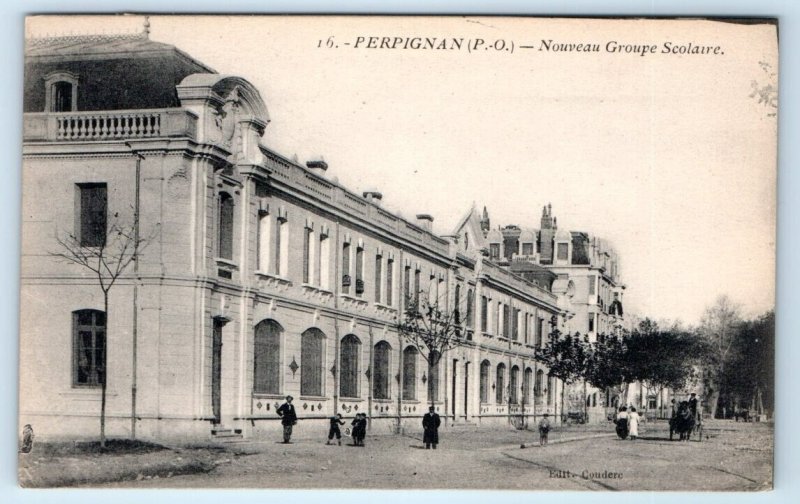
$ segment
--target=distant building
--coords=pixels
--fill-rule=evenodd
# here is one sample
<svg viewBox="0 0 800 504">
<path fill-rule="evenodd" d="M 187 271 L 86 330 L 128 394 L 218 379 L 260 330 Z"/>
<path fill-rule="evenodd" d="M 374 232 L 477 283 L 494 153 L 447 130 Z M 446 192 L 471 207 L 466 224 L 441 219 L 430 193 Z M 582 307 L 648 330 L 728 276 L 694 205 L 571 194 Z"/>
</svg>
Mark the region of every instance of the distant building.
<svg viewBox="0 0 800 504">
<path fill-rule="evenodd" d="M 491 260 L 514 273 L 558 295 L 558 303 L 567 321 L 562 331 L 586 336 L 592 341 L 618 330 L 624 326 L 623 296 L 625 287 L 621 280 L 618 254 L 607 241 L 585 232 L 560 229 L 550 204 L 543 208 L 539 228 L 512 225 L 491 229 L 488 212 L 484 208 L 483 221 Z M 588 412 L 590 420 L 605 419 L 605 408 L 611 407 L 611 397 L 604 392 L 581 383 L 569 388 L 570 412 Z"/>
</svg>

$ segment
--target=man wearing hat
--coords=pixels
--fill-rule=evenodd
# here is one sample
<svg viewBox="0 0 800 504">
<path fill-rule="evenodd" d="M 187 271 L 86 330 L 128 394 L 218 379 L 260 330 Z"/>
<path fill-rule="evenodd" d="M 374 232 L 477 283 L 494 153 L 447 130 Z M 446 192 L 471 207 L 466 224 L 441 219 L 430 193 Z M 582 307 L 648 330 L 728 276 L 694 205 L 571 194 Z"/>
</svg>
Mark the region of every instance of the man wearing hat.
<svg viewBox="0 0 800 504">
<path fill-rule="evenodd" d="M 426 449 L 430 449 L 432 444 L 434 450 L 437 448 L 438 440 L 438 429 L 441 423 L 440 417 L 435 411 L 434 405 L 429 407 L 429 412 L 424 415 L 422 423 L 424 430 L 423 443 L 424 441 Z"/>
<path fill-rule="evenodd" d="M 284 444 L 290 443 L 290 437 L 291 439 L 293 425 L 297 424 L 297 418 L 294 406 L 292 404 L 293 396 L 286 396 L 286 402 L 277 409 L 276 412 L 282 419 Z"/>
</svg>

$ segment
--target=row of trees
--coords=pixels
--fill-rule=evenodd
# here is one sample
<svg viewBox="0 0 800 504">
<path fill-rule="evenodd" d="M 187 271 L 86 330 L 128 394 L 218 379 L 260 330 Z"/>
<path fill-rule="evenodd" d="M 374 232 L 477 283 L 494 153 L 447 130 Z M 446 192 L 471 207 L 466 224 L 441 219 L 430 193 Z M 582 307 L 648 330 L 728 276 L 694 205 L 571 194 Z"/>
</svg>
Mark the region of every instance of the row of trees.
<svg viewBox="0 0 800 504">
<path fill-rule="evenodd" d="M 559 379 L 566 385 L 584 381 L 602 390 L 615 389 L 622 391 L 622 403 L 626 402 L 628 385 L 635 382 L 643 382 L 648 388 L 659 390 L 666 388 L 681 389 L 697 377 L 698 373 L 709 352 L 708 342 L 697 333 L 680 329 L 677 325 L 663 330 L 651 319 L 645 319 L 632 331 L 621 329 L 613 334 L 600 334 L 595 341 L 590 341 L 587 335 L 575 334 L 564 334 L 557 330 L 552 331 L 545 346 L 536 351 L 537 360 L 547 366 L 551 375 Z M 564 388 L 562 388 L 562 411 L 564 400 Z"/>
</svg>

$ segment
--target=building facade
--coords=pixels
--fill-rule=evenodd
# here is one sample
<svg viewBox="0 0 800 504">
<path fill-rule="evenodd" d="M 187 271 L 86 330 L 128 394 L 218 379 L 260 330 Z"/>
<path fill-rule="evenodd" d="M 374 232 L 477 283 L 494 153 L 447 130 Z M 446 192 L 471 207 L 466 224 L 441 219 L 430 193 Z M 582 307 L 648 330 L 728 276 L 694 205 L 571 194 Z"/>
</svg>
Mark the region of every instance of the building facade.
<svg viewBox="0 0 800 504">
<path fill-rule="evenodd" d="M 281 428 L 275 411 L 286 395 L 294 395 L 302 436 L 319 437 L 330 415 L 368 413 L 372 432 L 393 432 L 412 424 L 416 429 L 429 403 L 451 424 L 518 425 L 545 413 L 558 414 L 560 386 L 533 358 L 536 346 L 544 343 L 551 324 L 566 324 L 568 312 L 553 287 L 520 275 L 492 258 L 480 215 L 472 208 L 448 238 L 434 235 L 428 214 L 409 221 L 383 208 L 378 191 L 357 195 L 325 176 L 326 163 L 314 159 L 302 165 L 262 145 L 271 118 L 259 91 L 242 77 L 221 75 L 172 46 L 155 42 L 144 35 L 63 37 L 29 40 L 26 48 L 24 138 L 20 362 L 20 422 L 33 424 L 40 438 L 96 437 L 104 382 L 108 436 L 155 439 L 201 439 L 216 435 L 271 436 Z M 422 295 L 460 313 L 461 343 L 434 366 L 396 330 L 407 302 Z M 78 244 L 77 251 L 128 254 L 131 237 L 145 241 L 105 297 L 92 270 L 65 259 L 64 243 Z"/>
</svg>

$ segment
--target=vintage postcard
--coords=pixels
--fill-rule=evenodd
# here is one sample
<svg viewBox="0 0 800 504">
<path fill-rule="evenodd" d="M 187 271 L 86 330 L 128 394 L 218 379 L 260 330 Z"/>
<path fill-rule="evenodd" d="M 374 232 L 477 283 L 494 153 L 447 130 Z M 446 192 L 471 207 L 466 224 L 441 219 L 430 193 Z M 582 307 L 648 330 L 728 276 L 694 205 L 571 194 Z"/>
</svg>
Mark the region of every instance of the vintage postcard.
<svg viewBox="0 0 800 504">
<path fill-rule="evenodd" d="M 770 490 L 773 480 L 778 27 L 775 19 L 608 19 L 511 17 L 249 16 L 63 16 L 27 17 L 25 48 L 19 408 L 19 484 L 24 487 L 154 487 L 730 491 Z"/>
</svg>

